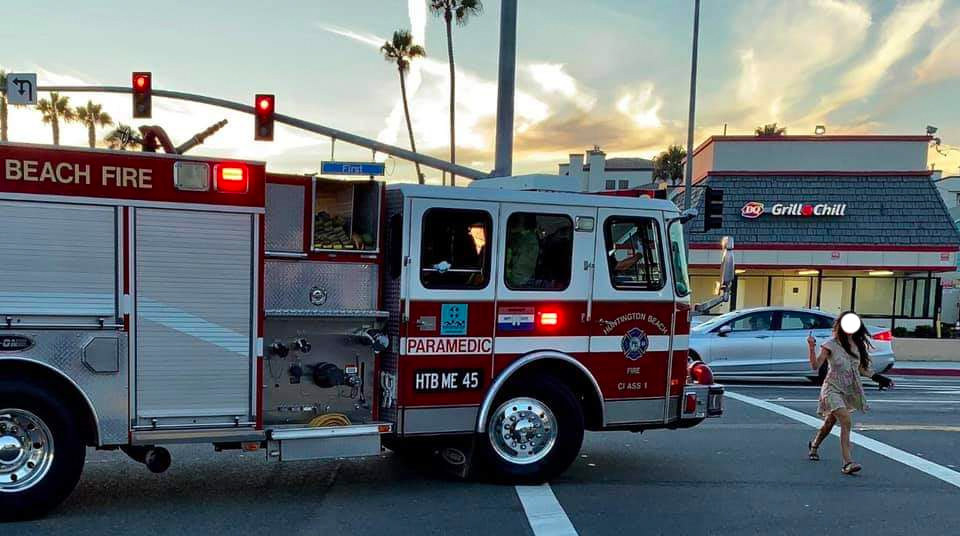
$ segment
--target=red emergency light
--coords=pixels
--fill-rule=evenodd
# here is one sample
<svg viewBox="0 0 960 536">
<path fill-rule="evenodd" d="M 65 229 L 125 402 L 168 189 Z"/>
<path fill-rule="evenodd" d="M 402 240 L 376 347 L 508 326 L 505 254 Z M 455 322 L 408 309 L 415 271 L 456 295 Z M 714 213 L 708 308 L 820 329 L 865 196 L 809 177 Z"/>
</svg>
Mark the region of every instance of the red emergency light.
<svg viewBox="0 0 960 536">
<path fill-rule="evenodd" d="M 216 191 L 224 193 L 247 193 L 249 186 L 249 172 L 247 167 L 242 164 L 230 163 L 232 164 L 218 164 L 214 166 L 214 183 Z"/>
<path fill-rule="evenodd" d="M 559 313 L 554 311 L 541 311 L 538 316 L 538 322 L 540 326 L 553 327 L 559 325 Z"/>
</svg>

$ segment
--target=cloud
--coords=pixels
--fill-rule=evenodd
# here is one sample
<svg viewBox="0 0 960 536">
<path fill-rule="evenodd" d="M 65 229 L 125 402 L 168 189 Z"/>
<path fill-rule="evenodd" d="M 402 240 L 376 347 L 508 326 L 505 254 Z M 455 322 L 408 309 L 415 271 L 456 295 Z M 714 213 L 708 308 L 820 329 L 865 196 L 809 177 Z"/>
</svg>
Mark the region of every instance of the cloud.
<svg viewBox="0 0 960 536">
<path fill-rule="evenodd" d="M 584 90 L 581 86 L 571 75 L 566 72 L 564 64 L 546 63 L 535 63 L 526 65 L 524 69 L 531 79 L 544 92 L 548 94 L 558 94 L 570 101 L 581 110 L 588 111 L 594 108 L 597 101 L 596 96 Z"/>
<path fill-rule="evenodd" d="M 839 108 L 872 94 L 883 80 L 892 66 L 902 59 L 912 50 L 916 36 L 938 13 L 943 0 L 926 0 L 915 2 L 899 4 L 884 22 L 877 40 L 879 44 L 868 56 L 844 75 L 840 81 L 838 89 L 822 98 L 808 115 L 808 120 L 820 120 Z"/>
<path fill-rule="evenodd" d="M 784 120 L 785 116 L 793 111 L 809 93 L 815 76 L 847 59 L 859 49 L 867 37 L 872 21 L 869 11 L 860 2 L 832 0 L 807 0 L 803 2 L 749 3 L 743 5 L 740 20 L 747 18 L 756 22 L 743 27 L 734 49 L 739 67 L 739 75 L 732 83 L 731 91 L 720 92 L 724 100 L 717 102 L 712 116 L 738 117 L 750 124 Z M 735 98 L 729 99 L 731 92 Z"/>
<path fill-rule="evenodd" d="M 631 120 L 635 126 L 642 128 L 658 128 L 662 126 L 662 122 L 658 114 L 663 105 L 663 100 L 655 96 L 653 83 L 647 82 L 635 91 L 625 91 L 616 102 L 616 110 Z"/>
<path fill-rule="evenodd" d="M 945 36 L 915 69 L 915 82 L 919 84 L 932 83 L 947 79 L 960 77 L 960 26 L 957 26 Z M 955 18 L 960 24 L 960 17 Z"/>
</svg>

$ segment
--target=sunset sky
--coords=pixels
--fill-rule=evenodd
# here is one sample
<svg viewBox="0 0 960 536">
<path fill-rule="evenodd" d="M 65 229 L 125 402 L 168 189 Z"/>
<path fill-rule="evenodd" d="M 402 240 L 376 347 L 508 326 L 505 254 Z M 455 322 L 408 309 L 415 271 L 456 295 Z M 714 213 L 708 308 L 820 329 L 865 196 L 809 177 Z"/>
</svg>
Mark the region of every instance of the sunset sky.
<svg viewBox="0 0 960 536">
<path fill-rule="evenodd" d="M 6 11 L 0 30 L 0 69 L 39 73 L 40 83 L 129 85 L 131 70 L 152 70 L 155 88 L 193 92 L 251 103 L 254 92 L 277 93 L 277 111 L 405 147 L 409 144 L 402 118 L 397 71 L 382 59 L 377 47 L 397 28 L 408 28 L 426 48 L 429 57 L 414 64 L 408 84 L 416 139 L 420 150 L 444 158 L 448 153 L 448 83 L 444 25 L 426 10 L 426 0 L 298 1 L 195 0 L 148 3 L 108 0 L 69 1 L 37 0 Z M 875 1 L 809 0 L 703 0 L 701 20 L 696 142 L 719 133 L 746 134 L 759 124 L 777 121 L 792 134 L 810 134 L 817 123 L 826 125 L 828 133 L 922 134 L 927 124 L 938 126 L 949 156 L 931 152 L 930 162 L 956 175 L 960 159 L 960 0 Z M 554 172 L 567 155 L 599 144 L 611 156 L 652 156 L 671 143 L 685 144 L 693 0 L 520 0 L 514 172 Z M 485 13 L 453 32 L 458 78 L 458 162 L 484 171 L 493 168 L 499 1 L 485 0 Z M 155 98 L 153 123 L 164 126 L 177 143 L 224 117 L 231 123 L 195 153 L 265 159 L 275 171 L 311 172 L 330 156 L 330 140 L 280 126 L 274 143 L 253 142 L 252 118 L 219 109 Z M 52 135 L 35 110 L 15 109 L 10 112 L 10 140 L 49 143 Z M 115 119 L 132 125 L 130 96 L 73 94 L 73 105 L 90 99 L 102 103 Z M 386 165 L 389 180 L 414 180 L 412 167 L 391 158 Z M 82 146 L 87 140 L 83 126 L 65 126 L 62 143 Z M 336 159 L 370 159 L 370 152 L 338 143 Z M 439 173 L 428 170 L 428 180 L 439 182 Z"/>
</svg>

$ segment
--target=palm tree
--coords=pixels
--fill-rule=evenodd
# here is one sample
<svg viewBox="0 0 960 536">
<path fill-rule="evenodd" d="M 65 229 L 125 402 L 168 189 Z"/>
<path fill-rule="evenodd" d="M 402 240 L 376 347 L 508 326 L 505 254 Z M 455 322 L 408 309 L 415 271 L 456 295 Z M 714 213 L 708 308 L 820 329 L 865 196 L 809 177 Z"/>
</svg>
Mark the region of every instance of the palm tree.
<svg viewBox="0 0 960 536">
<path fill-rule="evenodd" d="M 102 111 L 102 106 L 99 104 L 95 104 L 90 100 L 86 105 L 81 107 L 77 107 L 74 112 L 77 121 L 84 124 L 88 129 L 88 143 L 91 148 L 96 147 L 96 127 L 106 127 L 112 125 L 113 121 L 110 115 L 106 112 Z"/>
<path fill-rule="evenodd" d="M 781 136 L 786 134 L 786 127 L 778 127 L 777 123 L 773 123 L 771 124 L 767 124 L 760 127 L 758 126 L 755 130 L 755 135 L 760 137 Z"/>
<path fill-rule="evenodd" d="M 60 131 L 60 126 L 59 122 L 61 119 L 66 123 L 75 121 L 76 117 L 74 112 L 69 106 L 69 97 L 62 97 L 56 92 L 51 92 L 49 100 L 45 99 L 41 99 L 37 104 L 37 108 L 43 115 L 43 122 L 51 124 L 53 135 L 53 141 L 55 145 L 59 145 Z"/>
<path fill-rule="evenodd" d="M 110 149 L 126 150 L 128 148 L 138 149 L 141 145 L 141 139 L 137 130 L 132 127 L 121 123 L 113 130 L 106 135 L 104 139 Z"/>
<path fill-rule="evenodd" d="M 391 41 L 387 41 L 380 49 L 387 61 L 396 63 L 399 73 L 402 99 L 412 152 L 416 153 L 416 149 L 407 99 L 405 83 L 405 75 L 409 68 L 411 60 L 427 55 L 423 46 L 413 44 L 413 38 L 410 32 L 406 30 L 396 30 Z M 419 162 L 415 162 L 415 165 L 419 183 L 424 185 L 424 176 L 421 172 Z"/>
<path fill-rule="evenodd" d="M 5 91 L 7 80 L 7 74 L 5 70 L 0 70 L 0 142 L 4 142 L 8 141 L 8 104 Z"/>
<path fill-rule="evenodd" d="M 683 168 L 686 152 L 680 145 L 672 144 L 666 150 L 662 152 L 653 159 L 653 169 L 652 178 L 656 181 L 662 180 L 669 181 L 671 186 L 676 186 L 683 176 Z"/>
<path fill-rule="evenodd" d="M 449 106 L 450 120 L 450 163 L 456 163 L 455 148 L 455 70 L 452 37 L 452 21 L 455 19 L 458 26 L 464 26 L 470 16 L 480 15 L 483 9 L 481 0 L 431 0 L 430 9 L 437 17 L 442 15 L 445 22 L 448 48 L 448 60 L 450 76 L 450 102 Z M 451 175 L 451 186 L 455 186 L 455 175 Z"/>
</svg>

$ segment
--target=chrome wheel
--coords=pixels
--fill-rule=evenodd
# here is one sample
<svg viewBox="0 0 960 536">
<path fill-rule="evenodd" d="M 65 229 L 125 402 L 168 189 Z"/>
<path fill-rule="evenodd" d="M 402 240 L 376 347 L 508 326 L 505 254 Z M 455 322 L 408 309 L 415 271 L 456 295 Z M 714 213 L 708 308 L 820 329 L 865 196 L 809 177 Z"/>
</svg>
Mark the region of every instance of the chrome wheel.
<svg viewBox="0 0 960 536">
<path fill-rule="evenodd" d="M 30 488 L 42 480 L 50 470 L 54 455 L 54 445 L 50 429 L 40 418 L 28 411 L 20 409 L 1 409 L 0 414 L 0 493 L 20 492 Z"/>
<path fill-rule="evenodd" d="M 547 405 L 535 399 L 522 397 L 508 400 L 499 406 L 492 415 L 488 428 L 489 441 L 497 455 L 507 462 L 518 464 L 529 464 L 539 461 L 549 454 L 557 440 L 557 422 L 553 412 Z"/>
</svg>

